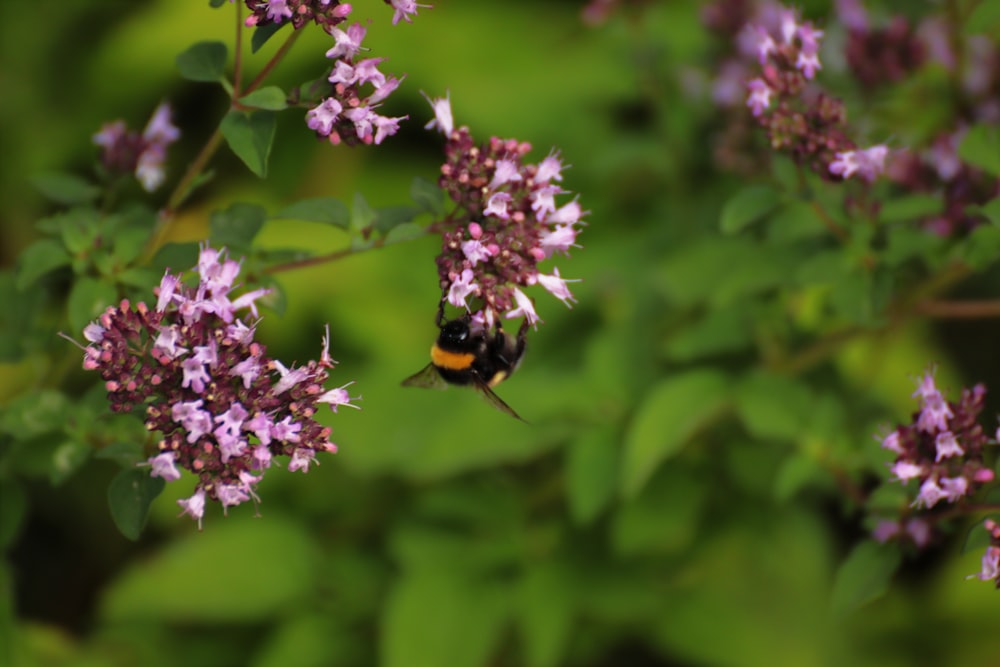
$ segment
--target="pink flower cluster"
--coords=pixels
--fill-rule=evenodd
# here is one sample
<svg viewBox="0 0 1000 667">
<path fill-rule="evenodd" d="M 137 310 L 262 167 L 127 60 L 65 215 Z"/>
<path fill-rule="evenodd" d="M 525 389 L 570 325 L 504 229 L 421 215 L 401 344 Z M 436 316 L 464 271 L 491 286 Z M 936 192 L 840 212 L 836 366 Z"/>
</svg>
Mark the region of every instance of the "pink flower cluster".
<svg viewBox="0 0 1000 667">
<path fill-rule="evenodd" d="M 389 117 L 378 114 L 375 110 L 399 85 L 402 80 L 383 74 L 377 67 L 385 58 L 358 59 L 366 29 L 360 24 L 355 22 L 346 31 L 332 26 L 329 32 L 334 37 L 335 45 L 326 52 L 326 56 L 336 61 L 327 79 L 331 85 L 330 94 L 306 113 L 306 123 L 318 136 L 325 137 L 333 144 L 344 142 L 350 144 L 379 144 L 388 136 L 395 134 L 399 128 L 399 122 L 408 117 Z"/>
<path fill-rule="evenodd" d="M 576 198 L 560 205 L 555 197 L 569 193 L 561 187 L 563 164 L 557 152 L 553 151 L 538 164 L 525 164 L 524 157 L 532 148 L 527 143 L 493 137 L 484 145 L 476 145 L 467 126 L 455 129 L 449 99 L 443 98 L 430 101 L 436 116 L 426 127 L 438 129 L 446 138 L 446 160 L 441 169 L 440 186 L 458 206 L 443 228 L 442 250 L 437 259 L 441 287 L 450 303 L 473 313 L 473 321 L 489 328 L 501 313 L 508 318 L 524 317 L 532 326 L 540 321 L 531 298 L 520 288 L 538 284 L 568 305 L 574 300 L 566 281 L 555 267 L 551 273 L 541 273 L 537 264 L 575 246 L 583 212 Z M 470 297 L 477 301 L 470 306 Z"/>
<path fill-rule="evenodd" d="M 954 504 L 962 502 L 984 484 L 994 480 L 994 471 L 983 462 L 983 450 L 989 440 L 977 420 L 982 409 L 986 390 L 982 384 L 964 390 L 958 403 L 948 402 L 936 386 L 932 371 L 922 377 L 914 397 L 919 397 L 921 406 L 912 423 L 895 429 L 881 439 L 882 447 L 897 455 L 890 469 L 892 480 L 906 484 L 913 480 L 919 481 L 919 489 L 911 506 L 917 510 L 931 510 L 943 502 Z M 895 522 L 884 522 L 876 528 L 875 537 L 883 541 L 902 531 L 908 533 L 919 547 L 929 542 L 929 527 L 917 519 L 904 524 L 898 522 L 894 531 L 891 526 Z"/>
<path fill-rule="evenodd" d="M 127 301 L 109 309 L 83 331 L 90 345 L 85 348 L 84 369 L 101 372 L 113 412 L 144 411 L 147 430 L 161 434 L 155 453 L 146 461 L 153 475 L 169 481 L 180 479 L 182 467 L 198 478 L 194 495 L 179 502 L 184 511 L 201 524 L 207 499 L 219 502 L 224 509 L 251 500 L 260 501 L 254 489 L 278 457 L 288 457 L 288 471 L 307 471 L 318 453 L 335 453 L 336 447 L 329 439 L 331 430 L 313 418 L 320 404 L 353 406 L 346 386 L 326 391 L 323 386 L 335 362 L 330 358 L 326 336 L 319 360 L 292 369 L 267 356 L 264 346 L 254 340 L 255 322 L 248 324 L 236 315 L 246 308 L 257 318 L 256 300 L 268 293 L 262 288 L 233 297 L 241 263 L 210 247 L 202 247 L 197 268 L 200 278 L 196 287 L 185 286 L 180 275 L 165 273 L 158 288 L 156 306 L 152 310 L 143 302 L 134 307 Z"/>
<path fill-rule="evenodd" d="M 982 581 L 994 581 L 997 588 L 1000 588 L 1000 526 L 994 521 L 990 519 L 986 519 L 983 526 L 990 534 L 990 544 L 986 549 L 981 562 L 981 571 L 968 577 L 969 578 L 977 578 Z"/>
<path fill-rule="evenodd" d="M 180 131 L 171 123 L 171 108 L 166 102 L 157 107 L 142 134 L 128 130 L 124 122 L 119 120 L 103 125 L 98 133 L 93 136 L 93 143 L 102 148 L 101 163 L 104 170 L 112 177 L 133 173 L 146 191 L 152 191 L 159 187 L 165 179 L 164 166 L 167 148 L 180 137 Z"/>
<path fill-rule="evenodd" d="M 846 112 L 842 102 L 822 92 L 811 82 L 822 67 L 819 55 L 820 41 L 824 33 L 807 21 L 800 21 L 792 9 L 780 9 L 773 21 L 762 25 L 751 25 L 743 34 L 749 34 L 760 74 L 747 82 L 746 104 L 760 126 L 767 131 L 772 149 L 789 153 L 796 162 L 809 164 L 817 173 L 830 180 L 841 180 L 856 176 L 870 183 L 884 171 L 888 148 L 883 145 L 876 145 L 860 151 L 846 135 Z"/>
</svg>

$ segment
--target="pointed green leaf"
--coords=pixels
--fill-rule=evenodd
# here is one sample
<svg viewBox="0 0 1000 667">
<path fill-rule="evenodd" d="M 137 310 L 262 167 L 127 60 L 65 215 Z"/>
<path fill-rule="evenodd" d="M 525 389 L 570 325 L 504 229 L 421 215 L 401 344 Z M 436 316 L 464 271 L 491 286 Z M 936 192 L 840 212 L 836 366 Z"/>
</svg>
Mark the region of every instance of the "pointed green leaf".
<svg viewBox="0 0 1000 667">
<path fill-rule="evenodd" d="M 380 653 L 382 667 L 413 667 L 417 665 L 437 665 L 453 667 L 480 667 L 490 662 L 490 657 L 502 636 L 510 603 L 505 586 L 479 581 L 445 566 L 435 570 L 420 570 L 407 572 L 398 580 L 385 605 L 385 616 L 381 624 Z"/>
<path fill-rule="evenodd" d="M 221 124 L 221 131 L 231 149 L 256 176 L 263 178 L 267 173 L 267 165 L 274 139 L 276 123 L 274 112 L 266 111 L 245 112 L 233 110 L 226 115 Z"/>
<path fill-rule="evenodd" d="M 52 390 L 37 390 L 24 393 L 9 402 L 0 409 L 0 433 L 5 433 L 20 441 L 62 429 L 64 425 L 64 418 L 69 406 L 68 398 L 62 393 Z"/>
<path fill-rule="evenodd" d="M 1000 128 L 983 124 L 978 124 L 972 126 L 964 136 L 958 148 L 958 155 L 965 161 L 986 171 L 995 176 L 1000 176 Z"/>
<path fill-rule="evenodd" d="M 723 232 L 729 234 L 737 233 L 753 223 L 758 221 L 775 208 L 779 201 L 779 193 L 769 186 L 751 186 L 743 189 L 725 203 L 720 218 L 720 227 Z"/>
<path fill-rule="evenodd" d="M 740 380 L 735 390 L 735 405 L 737 413 L 750 434 L 761 440 L 777 439 L 793 441 L 803 436 L 805 421 L 812 412 L 813 397 L 808 387 L 795 378 L 763 372 L 753 372 Z"/>
<path fill-rule="evenodd" d="M 279 111 L 287 108 L 287 95 L 280 87 L 274 86 L 268 86 L 256 90 L 246 95 L 240 99 L 240 103 L 245 106 L 253 108 L 275 111 Z"/>
<path fill-rule="evenodd" d="M 223 78 L 228 51 L 226 46 L 223 42 L 215 41 L 206 41 L 196 43 L 176 56 L 176 65 L 181 76 L 188 80 L 209 82 L 218 81 Z"/>
<path fill-rule="evenodd" d="M 835 578 L 831 599 L 831 608 L 836 615 L 845 615 L 876 599 L 884 594 L 901 561 L 901 555 L 896 545 L 866 541 L 857 545 L 840 567 Z"/>
<path fill-rule="evenodd" d="M 163 479 L 150 476 L 149 471 L 141 468 L 132 468 L 121 471 L 111 482 L 108 489 L 108 502 L 112 518 L 116 526 L 125 537 L 134 541 L 138 540 L 147 521 L 149 508 L 152 502 L 163 490 L 165 483 Z"/>
<path fill-rule="evenodd" d="M 251 38 L 251 47 L 252 53 L 257 53 L 271 37 L 285 26 L 288 22 L 279 23 L 269 23 L 263 26 L 258 26 L 255 30 Z"/>
<path fill-rule="evenodd" d="M 210 242 L 215 248 L 226 247 L 233 253 L 245 253 L 251 246 L 253 240 L 262 228 L 266 217 L 266 210 L 259 205 L 242 202 L 233 204 L 225 210 L 213 212 L 210 217 Z"/>
<path fill-rule="evenodd" d="M 444 193 L 438 185 L 420 177 L 416 177 L 412 182 L 410 192 L 413 201 L 423 210 L 438 218 L 444 215 Z"/>
<path fill-rule="evenodd" d="M 61 204 L 70 205 L 88 203 L 96 200 L 100 195 L 100 189 L 88 181 L 72 174 L 60 173 L 41 173 L 32 177 L 30 181 L 35 188 L 51 201 Z"/>
<path fill-rule="evenodd" d="M 519 608 L 516 617 L 520 634 L 523 639 L 526 667 L 554 667 L 562 663 L 563 657 L 571 641 L 573 626 L 573 616 L 576 587 L 565 571 L 554 564 L 546 563 L 527 570 L 520 583 L 518 600 Z"/>
<path fill-rule="evenodd" d="M 424 237 L 428 233 L 426 228 L 415 223 L 403 223 L 392 228 L 385 236 L 386 243 L 394 243 L 412 240 Z"/>
<path fill-rule="evenodd" d="M 118 292 L 112 284 L 98 279 L 84 276 L 78 279 L 71 289 L 67 302 L 67 307 L 69 322 L 74 332 L 82 332 L 85 327 L 102 313 L 108 306 L 115 305 L 118 299 Z"/>
<path fill-rule="evenodd" d="M 587 524 L 594 520 L 598 515 L 612 500 L 619 475 L 619 455 L 617 427 L 609 427 L 584 429 L 566 449 L 566 458 L 567 493 L 572 519 L 578 524 Z"/>
<path fill-rule="evenodd" d="M 71 263 L 71 259 L 64 246 L 60 243 L 50 239 L 42 239 L 25 248 L 20 254 L 16 286 L 19 291 L 35 283 L 43 275 L 59 267 L 67 266 Z"/>
<path fill-rule="evenodd" d="M 293 219 L 332 225 L 341 229 L 347 230 L 350 225 L 350 213 L 346 205 L 338 199 L 331 197 L 318 197 L 301 200 L 290 204 L 271 216 L 278 219 Z"/>
<path fill-rule="evenodd" d="M 730 404 L 729 380 L 723 373 L 712 370 L 697 370 L 670 377 L 653 387 L 638 409 L 625 435 L 622 486 L 625 496 L 631 498 L 636 496 L 660 464 L 678 453 L 696 432 L 707 424 Z"/>
<path fill-rule="evenodd" d="M 966 21 L 965 28 L 968 34 L 985 33 L 995 36 L 1000 28 L 1000 3 L 994 2 L 980 2 L 975 4 Z"/>
<path fill-rule="evenodd" d="M 991 545 L 991 532 L 986 529 L 982 521 L 978 521 L 968 528 L 965 540 L 962 547 L 962 554 L 972 551 L 981 552 Z M 983 519 L 990 518 L 995 522 L 1000 520 L 1000 516 L 990 515 Z"/>
</svg>

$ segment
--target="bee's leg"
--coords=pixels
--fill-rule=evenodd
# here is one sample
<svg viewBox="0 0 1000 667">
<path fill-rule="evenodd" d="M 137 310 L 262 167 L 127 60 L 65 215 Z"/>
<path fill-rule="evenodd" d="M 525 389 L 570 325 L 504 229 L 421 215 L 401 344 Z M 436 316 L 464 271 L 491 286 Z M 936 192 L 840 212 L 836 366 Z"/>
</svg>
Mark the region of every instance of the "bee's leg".
<svg viewBox="0 0 1000 667">
<path fill-rule="evenodd" d="M 523 354 L 526 346 L 527 338 L 527 332 L 529 328 L 529 322 L 527 316 L 523 321 L 519 328 L 516 340 L 516 358 L 520 358 Z"/>
<path fill-rule="evenodd" d="M 443 326 L 445 322 L 444 317 L 444 312 L 447 295 L 446 291 L 442 293 L 437 312 L 436 323 L 439 329 Z"/>
</svg>

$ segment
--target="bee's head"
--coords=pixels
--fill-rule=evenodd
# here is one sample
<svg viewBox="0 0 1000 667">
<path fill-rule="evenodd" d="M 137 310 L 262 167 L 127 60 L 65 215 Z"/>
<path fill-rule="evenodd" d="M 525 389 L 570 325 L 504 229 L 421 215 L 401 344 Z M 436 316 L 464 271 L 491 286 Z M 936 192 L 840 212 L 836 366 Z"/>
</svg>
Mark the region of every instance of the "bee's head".
<svg viewBox="0 0 1000 667">
<path fill-rule="evenodd" d="M 440 329 L 439 340 L 443 343 L 455 345 L 461 345 L 467 342 L 470 337 L 470 328 L 468 322 L 464 319 L 455 319 L 445 323 Z"/>
</svg>

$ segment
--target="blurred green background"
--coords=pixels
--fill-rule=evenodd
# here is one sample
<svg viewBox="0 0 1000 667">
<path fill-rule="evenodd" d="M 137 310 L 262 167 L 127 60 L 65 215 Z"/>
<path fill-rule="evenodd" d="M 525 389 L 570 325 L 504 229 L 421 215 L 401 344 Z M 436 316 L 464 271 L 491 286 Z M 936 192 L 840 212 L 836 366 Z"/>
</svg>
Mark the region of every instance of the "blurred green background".
<svg viewBox="0 0 1000 667">
<path fill-rule="evenodd" d="M 345 409 L 327 418 L 341 451 L 305 476 L 274 470 L 260 486 L 261 518 L 242 505 L 225 517 L 212 506 L 202 533 L 173 501 L 191 494 L 191 479 L 168 484 L 139 543 L 119 535 L 107 514 L 106 487 L 118 466 L 95 458 L 58 485 L 41 476 L 24 485 L 31 512 L 15 530 L 1 570 L 0 662 L 17 665 L 428 666 L 881 665 L 1000 664 L 996 590 L 962 578 L 979 569 L 979 556 L 950 539 L 905 566 L 885 596 L 849 615 L 830 611 L 835 569 L 867 529 L 820 463 L 833 459 L 878 471 L 885 460 L 870 434 L 910 412 L 911 377 L 936 360 L 943 385 L 955 391 L 966 377 L 939 344 L 958 334 L 916 325 L 853 342 L 800 385 L 764 377 L 759 387 L 783 400 L 735 420 L 717 394 L 731 381 L 751 390 L 757 362 L 744 321 L 768 316 L 761 309 L 724 311 L 734 324 L 714 329 L 717 354 L 701 351 L 696 323 L 712 303 L 740 306 L 748 295 L 725 284 L 730 266 L 699 260 L 715 238 L 722 203 L 748 181 L 713 167 L 711 142 L 726 121 L 707 98 L 717 44 L 700 23 L 698 1 L 658 2 L 591 28 L 580 22 L 581 2 L 436 2 L 407 25 L 390 26 L 391 9 L 379 2 L 358 0 L 354 15 L 374 17 L 365 44 L 405 81 L 386 106 L 388 115 L 411 114 L 400 133 L 377 148 L 334 148 L 316 141 L 297 112 L 282 113 L 268 179 L 258 180 L 224 150 L 213 164 L 217 178 L 184 209 L 171 239 L 203 239 L 210 211 L 246 200 L 274 210 L 301 197 L 363 195 L 376 206 L 406 203 L 413 176 L 435 179 L 441 159 L 441 136 L 421 129 L 431 112 L 419 93 L 450 94 L 457 124 L 467 124 L 481 141 L 493 135 L 530 141 L 537 162 L 555 146 L 570 165 L 563 183 L 590 213 L 577 250 L 555 262 L 579 301 L 571 311 L 546 294 L 534 294 L 544 325 L 531 333 L 526 362 L 497 392 L 532 424 L 522 424 L 492 409 L 472 392 L 403 390 L 398 382 L 424 365 L 435 331 L 437 239 L 427 238 L 280 275 L 288 304 L 284 314 L 266 313 L 257 337 L 285 362 L 315 359 L 324 323 L 331 323 L 334 386 L 355 379 L 363 411 Z M 199 39 L 232 40 L 232 7 L 210 10 L 206 1 L 40 1 L 5 14 L 0 29 L 0 202 L 0 262 L 9 267 L 35 235 L 31 223 L 52 210 L 25 182 L 41 170 L 89 172 L 96 155 L 89 138 L 102 123 L 119 117 L 140 128 L 161 99 L 171 101 L 183 136 L 171 153 L 168 179 L 176 179 L 227 107 L 220 89 L 179 80 L 174 55 Z M 338 230 L 285 221 L 265 227 L 260 245 L 334 251 L 347 242 Z M 275 78 L 287 86 L 320 74 L 329 38 L 309 29 Z M 42 360 L 0 365 L 0 400 L 37 381 Z M 985 353 L 970 382 L 996 378 L 995 355 Z M 806 2 L 806 16 L 827 17 L 829 3 Z M 763 329 L 785 327 L 774 308 Z"/>
</svg>

